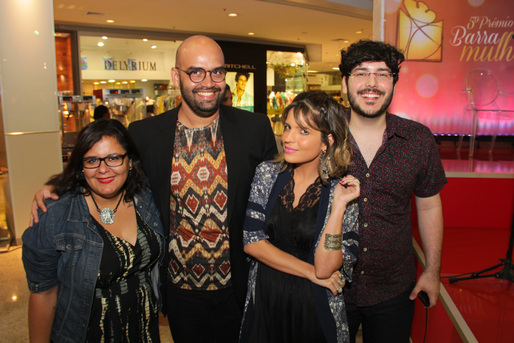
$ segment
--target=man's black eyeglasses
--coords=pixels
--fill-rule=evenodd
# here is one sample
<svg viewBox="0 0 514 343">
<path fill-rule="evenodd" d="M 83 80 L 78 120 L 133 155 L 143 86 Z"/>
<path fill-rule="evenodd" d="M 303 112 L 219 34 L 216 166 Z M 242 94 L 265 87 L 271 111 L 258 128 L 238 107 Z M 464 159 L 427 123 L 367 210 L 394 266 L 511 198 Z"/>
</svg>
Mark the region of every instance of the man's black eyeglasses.
<svg viewBox="0 0 514 343">
<path fill-rule="evenodd" d="M 197 83 L 202 82 L 205 78 L 207 73 L 210 73 L 210 78 L 211 76 L 212 81 L 217 83 L 225 80 L 226 74 L 226 70 L 221 67 L 208 71 L 202 68 L 191 68 L 187 70 L 183 70 L 177 67 L 174 67 L 178 70 L 183 72 L 187 74 L 192 82 Z"/>
</svg>

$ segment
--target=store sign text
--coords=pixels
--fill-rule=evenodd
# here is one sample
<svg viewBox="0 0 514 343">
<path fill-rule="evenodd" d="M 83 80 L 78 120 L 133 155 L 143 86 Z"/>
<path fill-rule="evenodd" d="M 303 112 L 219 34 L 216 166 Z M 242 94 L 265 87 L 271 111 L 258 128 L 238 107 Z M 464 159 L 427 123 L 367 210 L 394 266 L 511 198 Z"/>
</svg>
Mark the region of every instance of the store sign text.
<svg viewBox="0 0 514 343">
<path fill-rule="evenodd" d="M 255 66 L 254 65 L 238 64 L 225 64 L 225 69 L 241 69 L 252 70 L 256 70 Z"/>
<path fill-rule="evenodd" d="M 157 70 L 156 66 L 156 62 L 146 61 L 137 61 L 136 59 L 120 60 L 115 60 L 111 58 L 104 58 L 104 70 L 126 70 L 137 71 L 137 70 L 144 71 L 155 71 Z"/>
</svg>

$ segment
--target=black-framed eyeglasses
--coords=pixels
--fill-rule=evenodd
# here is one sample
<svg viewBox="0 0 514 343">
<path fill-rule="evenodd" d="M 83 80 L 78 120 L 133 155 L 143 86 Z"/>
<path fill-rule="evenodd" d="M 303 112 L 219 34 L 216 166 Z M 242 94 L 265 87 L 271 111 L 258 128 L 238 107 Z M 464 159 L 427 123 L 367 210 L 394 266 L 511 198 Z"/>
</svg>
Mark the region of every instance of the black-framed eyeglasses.
<svg viewBox="0 0 514 343">
<path fill-rule="evenodd" d="M 94 156 L 83 158 L 82 161 L 83 168 L 88 169 L 94 169 L 99 167 L 102 161 L 109 167 L 117 167 L 123 165 L 124 159 L 127 155 L 127 153 L 124 154 L 111 154 L 103 158 L 98 157 Z"/>
<path fill-rule="evenodd" d="M 210 76 L 213 82 L 217 82 L 216 83 L 224 81 L 226 76 L 226 70 L 222 67 L 216 68 L 212 70 L 208 71 L 202 68 L 190 68 L 187 70 L 183 70 L 177 67 L 174 67 L 178 70 L 183 72 L 187 74 L 192 82 L 197 83 L 202 82 L 205 78 L 207 73 L 210 73 Z"/>
<path fill-rule="evenodd" d="M 377 80 L 382 81 L 386 81 L 391 79 L 391 78 L 394 74 L 388 71 L 373 72 L 363 71 L 357 71 L 349 74 L 352 76 L 357 80 L 362 81 L 366 80 L 372 75 L 374 75 Z"/>
</svg>

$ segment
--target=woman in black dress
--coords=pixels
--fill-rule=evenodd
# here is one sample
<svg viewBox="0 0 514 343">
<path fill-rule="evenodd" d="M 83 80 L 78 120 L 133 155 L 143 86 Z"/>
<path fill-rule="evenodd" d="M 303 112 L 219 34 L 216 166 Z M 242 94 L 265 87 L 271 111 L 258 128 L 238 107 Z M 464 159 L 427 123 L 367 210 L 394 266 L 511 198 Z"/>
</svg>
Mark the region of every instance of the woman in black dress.
<svg viewBox="0 0 514 343">
<path fill-rule="evenodd" d="M 248 204 L 244 230 L 245 251 L 253 258 L 249 280 L 249 287 L 241 334 L 241 342 L 283 343 L 292 342 L 348 342 L 348 334 L 342 290 L 347 280 L 351 281 L 351 273 L 358 249 L 357 219 L 358 211 L 356 200 L 360 193 L 359 181 L 350 175 L 345 175 L 351 156 L 348 127 L 343 109 L 338 103 L 324 92 L 314 91 L 300 94 L 295 101 L 284 110 L 283 119 L 285 129 L 282 138 L 284 151 L 276 160 L 262 163 L 256 171 Z"/>
</svg>

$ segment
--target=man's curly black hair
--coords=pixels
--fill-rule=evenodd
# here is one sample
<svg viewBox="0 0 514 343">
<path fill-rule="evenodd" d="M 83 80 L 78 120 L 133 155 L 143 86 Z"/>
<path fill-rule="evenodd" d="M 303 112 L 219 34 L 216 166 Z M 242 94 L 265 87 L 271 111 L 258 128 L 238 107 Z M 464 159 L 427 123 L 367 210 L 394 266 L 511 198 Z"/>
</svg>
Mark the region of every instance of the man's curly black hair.
<svg viewBox="0 0 514 343">
<path fill-rule="evenodd" d="M 404 55 L 395 47 L 389 44 L 377 41 L 365 40 L 360 41 L 352 44 L 345 50 L 341 50 L 341 63 L 339 67 L 342 77 L 347 77 L 347 79 L 354 68 L 364 62 L 379 62 L 384 61 L 393 74 L 393 85 L 398 81 L 398 74 L 400 70 L 400 65 L 405 59 Z"/>
</svg>

